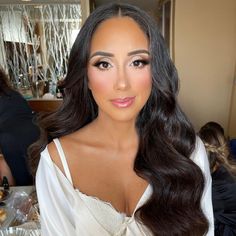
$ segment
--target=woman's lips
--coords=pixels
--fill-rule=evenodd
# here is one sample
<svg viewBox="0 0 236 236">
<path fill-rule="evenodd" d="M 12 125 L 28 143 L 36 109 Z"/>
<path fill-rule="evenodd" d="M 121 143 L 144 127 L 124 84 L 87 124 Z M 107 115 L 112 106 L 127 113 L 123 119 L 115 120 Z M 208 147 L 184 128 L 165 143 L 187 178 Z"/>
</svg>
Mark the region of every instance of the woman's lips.
<svg viewBox="0 0 236 236">
<path fill-rule="evenodd" d="M 129 107 L 134 103 L 135 97 L 127 97 L 123 98 L 119 98 L 113 99 L 111 101 L 113 105 L 119 108 L 125 108 Z"/>
</svg>

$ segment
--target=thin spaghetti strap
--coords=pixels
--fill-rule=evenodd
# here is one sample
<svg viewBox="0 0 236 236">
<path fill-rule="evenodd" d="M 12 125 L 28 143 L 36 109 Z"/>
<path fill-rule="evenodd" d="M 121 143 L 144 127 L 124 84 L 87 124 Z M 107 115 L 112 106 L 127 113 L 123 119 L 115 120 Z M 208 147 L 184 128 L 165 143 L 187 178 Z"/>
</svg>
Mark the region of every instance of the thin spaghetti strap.
<svg viewBox="0 0 236 236">
<path fill-rule="evenodd" d="M 73 184 L 70 172 L 66 158 L 63 150 L 59 140 L 58 138 L 54 139 L 53 140 L 55 144 L 61 160 L 64 170 L 65 174 L 67 178 L 70 182 L 73 186 Z"/>
</svg>

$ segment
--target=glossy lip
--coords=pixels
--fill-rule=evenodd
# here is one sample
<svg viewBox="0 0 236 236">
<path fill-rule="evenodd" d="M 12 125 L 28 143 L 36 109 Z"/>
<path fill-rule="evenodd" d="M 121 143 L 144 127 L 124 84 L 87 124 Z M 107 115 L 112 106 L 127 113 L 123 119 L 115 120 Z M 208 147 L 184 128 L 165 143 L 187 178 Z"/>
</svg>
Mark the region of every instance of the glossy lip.
<svg viewBox="0 0 236 236">
<path fill-rule="evenodd" d="M 135 100 L 135 96 L 131 97 L 119 98 L 113 99 L 112 98 L 111 103 L 115 106 L 119 108 L 125 108 L 129 107 L 133 104 Z"/>
</svg>

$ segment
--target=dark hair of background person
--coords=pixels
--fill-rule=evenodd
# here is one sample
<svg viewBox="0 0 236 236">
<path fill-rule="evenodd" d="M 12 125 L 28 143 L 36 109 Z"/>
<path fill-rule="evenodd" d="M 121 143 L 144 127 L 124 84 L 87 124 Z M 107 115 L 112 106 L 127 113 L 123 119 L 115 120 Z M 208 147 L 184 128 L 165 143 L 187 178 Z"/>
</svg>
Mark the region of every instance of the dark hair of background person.
<svg viewBox="0 0 236 236">
<path fill-rule="evenodd" d="M 147 13 L 133 6 L 126 4 L 109 4 L 101 7 L 93 12 L 81 29 L 72 48 L 69 59 L 68 72 L 62 86 L 65 93 L 62 106 L 55 112 L 40 118 L 41 139 L 30 148 L 30 153 L 33 173 L 35 173 L 40 157 L 40 153 L 51 140 L 71 133 L 79 129 L 95 119 L 98 113 L 98 108 L 88 87 L 87 66 L 89 58 L 91 38 L 98 25 L 106 19 L 119 16 L 127 16 L 132 18 L 141 28 L 149 40 L 152 80 L 152 89 L 150 97 L 137 118 L 136 127 L 140 138 L 139 149 L 134 164 L 134 169 L 138 176 L 142 177 L 152 185 L 153 193 L 149 201 L 136 211 L 135 217 L 146 225 L 154 235 L 182 235 L 202 236 L 208 230 L 208 222 L 201 209 L 200 202 L 204 187 L 204 177 L 199 167 L 189 158 L 195 147 L 196 136 L 192 126 L 180 108 L 177 102 L 178 82 L 178 77 L 176 69 L 170 58 L 163 39 L 156 24 Z"/>
<path fill-rule="evenodd" d="M 211 121 L 202 126 L 199 132 L 199 135 L 202 140 L 203 141 L 206 148 L 210 164 L 211 172 L 214 172 L 215 168 L 222 166 L 224 166 L 228 171 L 231 175 L 236 176 L 236 164 L 231 157 L 230 149 L 228 140 L 225 136 L 223 127 L 219 124 L 215 122 Z"/>
<path fill-rule="evenodd" d="M 8 77 L 4 71 L 4 70 L 1 66 L 0 69 L 0 96 L 5 95 L 7 95 L 10 89 L 11 90 L 13 89 L 10 84 L 8 80 Z"/>
<path fill-rule="evenodd" d="M 216 130 L 216 132 L 224 136 L 225 136 L 224 128 L 218 123 L 214 121 L 210 121 L 208 122 L 203 126 L 205 130 L 206 129 L 212 129 Z"/>
</svg>

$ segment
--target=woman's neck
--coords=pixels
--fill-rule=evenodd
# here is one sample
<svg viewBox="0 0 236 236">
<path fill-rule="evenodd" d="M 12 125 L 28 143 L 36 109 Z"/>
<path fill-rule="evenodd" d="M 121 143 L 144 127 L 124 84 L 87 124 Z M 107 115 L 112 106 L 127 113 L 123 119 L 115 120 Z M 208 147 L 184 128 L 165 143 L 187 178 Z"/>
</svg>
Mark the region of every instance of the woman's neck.
<svg viewBox="0 0 236 236">
<path fill-rule="evenodd" d="M 93 128 L 100 137 L 103 140 L 115 148 L 127 148 L 134 145 L 137 146 L 138 144 L 138 134 L 135 125 L 135 121 L 128 121 L 122 122 L 124 121 L 119 121 L 109 120 L 109 121 L 102 119 L 96 118 L 91 124 L 91 128 Z"/>
</svg>

